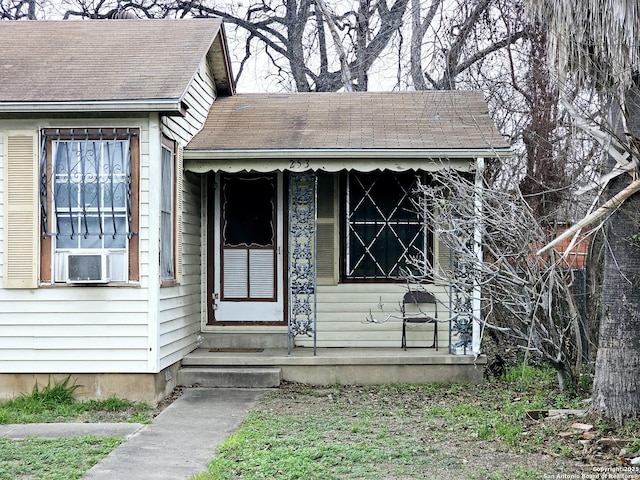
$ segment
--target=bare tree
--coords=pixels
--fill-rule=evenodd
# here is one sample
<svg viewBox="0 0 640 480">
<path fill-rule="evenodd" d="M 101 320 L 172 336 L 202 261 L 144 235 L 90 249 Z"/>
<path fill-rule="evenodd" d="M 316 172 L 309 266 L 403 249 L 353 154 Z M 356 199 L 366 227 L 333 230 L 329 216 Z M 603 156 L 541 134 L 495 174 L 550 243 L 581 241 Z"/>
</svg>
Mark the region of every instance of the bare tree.
<svg viewBox="0 0 640 480">
<path fill-rule="evenodd" d="M 423 1 L 414 0 L 411 9 L 412 23 L 410 57 L 411 78 L 416 89 L 420 90 L 431 89 L 456 89 L 458 77 L 471 68 L 478 65 L 491 58 L 492 54 L 524 38 L 527 33 L 526 25 L 515 16 L 516 11 L 510 2 L 501 4 L 498 0 L 481 0 L 477 2 L 444 2 L 440 0 L 432 0 L 422 17 Z"/>
<path fill-rule="evenodd" d="M 560 90 L 556 84 L 553 70 L 548 62 L 546 31 L 524 15 L 524 2 L 489 1 L 454 3 L 434 0 L 428 4 L 418 1 L 412 2 L 411 78 L 416 88 L 472 88 L 484 91 L 494 119 L 503 133 L 509 138 L 514 154 L 511 159 L 489 162 L 485 178 L 496 188 L 519 192 L 529 205 L 536 221 L 543 229 L 548 239 L 555 235 L 556 230 L 576 221 L 589 209 L 588 199 L 575 197 L 575 190 L 596 175 L 596 162 L 601 158 L 597 144 L 585 134 L 577 134 L 570 113 L 562 106 Z M 601 99 L 596 95 L 585 95 L 576 88 L 561 92 L 579 101 L 593 114 L 600 113 Z M 507 324 L 511 315 L 506 309 L 496 308 L 493 312 L 493 323 Z M 588 310 L 588 318 L 594 324 L 594 310 Z"/>
<path fill-rule="evenodd" d="M 561 215 L 558 210 L 569 193 L 568 187 L 572 182 L 574 175 L 566 176 L 571 144 L 565 128 L 560 128 L 566 121 L 566 112 L 561 108 L 558 89 L 552 81 L 547 62 L 545 32 L 538 25 L 529 23 L 523 13 L 523 2 L 506 2 L 499 0 L 487 0 L 455 3 L 432 0 L 423 15 L 421 0 L 415 0 L 412 5 L 412 33 L 410 55 L 411 77 L 416 89 L 479 89 L 484 91 L 501 130 L 509 136 L 514 147 L 515 161 L 503 165 L 491 164 L 490 178 L 504 182 L 509 186 L 519 182 L 523 194 L 530 203 L 538 218 L 546 217 L 551 226 Z"/>
<path fill-rule="evenodd" d="M 345 87 L 344 72 L 349 71 L 353 89 L 359 91 L 368 90 L 368 72 L 403 24 L 403 18 L 409 0 L 362 0 L 330 4 L 326 1 L 302 0 L 256 0 L 247 7 L 211 0 L 106 0 L 99 2 L 88 0 L 67 0 L 63 18 L 78 17 L 100 19 L 117 17 L 124 11 L 133 12 L 142 18 L 185 17 L 193 16 L 204 17 L 216 16 L 244 32 L 244 51 L 236 77 L 236 82 L 244 71 L 247 63 L 259 52 L 269 59 L 271 75 L 275 75 L 282 89 L 301 91 L 336 91 Z M 333 36 L 335 49 L 326 38 L 328 33 Z"/>
<path fill-rule="evenodd" d="M 333 16 L 325 5 L 324 0 L 315 0 L 315 4 L 321 12 L 331 33 L 339 57 L 342 75 L 343 88 L 348 92 L 353 92 L 351 71 L 348 62 L 346 53 L 343 47 L 338 28 L 333 19 Z M 366 86 L 366 81 L 362 83 Z"/>
<path fill-rule="evenodd" d="M 39 2 L 36 0 L 0 0 L 0 20 L 20 20 L 25 19 L 32 20 L 36 20 L 39 6 Z"/>
<path fill-rule="evenodd" d="M 561 389 L 574 387 L 580 370 L 582 359 L 579 314 L 572 292 L 572 274 L 569 265 L 554 251 L 542 257 L 535 256 L 535 251 L 546 241 L 547 232 L 517 187 L 509 191 L 476 185 L 463 175 L 451 170 L 435 172 L 431 186 L 421 186 L 420 194 L 415 197 L 417 209 L 425 215 L 425 221 L 434 226 L 441 241 L 451 250 L 452 260 L 450 268 L 435 268 L 415 259 L 416 271 L 433 272 L 437 279 L 451 285 L 454 291 L 469 292 L 476 287 L 481 287 L 482 294 L 483 316 L 474 320 L 480 322 L 484 330 L 489 329 L 505 334 L 524 351 L 537 355 L 556 369 Z M 478 256 L 473 240 L 475 230 L 482 238 L 482 259 Z M 454 316 L 468 313 L 453 311 Z"/>
<path fill-rule="evenodd" d="M 572 390 L 576 387 L 583 362 L 582 342 L 584 333 L 580 327 L 580 314 L 572 291 L 573 275 L 570 263 L 557 252 L 552 251 L 542 257 L 535 255 L 536 250 L 545 243 L 548 234 L 546 226 L 540 223 L 534 211 L 522 195 L 517 185 L 511 190 L 494 189 L 485 183 L 479 185 L 466 174 L 447 169 L 433 172 L 430 185 L 420 185 L 413 198 L 414 207 L 428 225 L 432 225 L 439 239 L 450 253 L 450 265 L 432 265 L 420 254 L 410 258 L 404 272 L 410 290 L 423 288 L 435 281 L 449 286 L 451 295 L 445 307 L 451 309 L 449 318 L 436 321 L 451 322 L 461 334 L 458 344 L 463 345 L 470 341 L 470 322 L 480 323 L 482 336 L 487 332 L 505 336 L 525 354 L 538 357 L 556 370 L 560 388 Z M 379 312 L 371 312 L 366 321 L 379 324 L 399 315 L 379 305 Z M 469 305 L 474 289 L 480 289 L 482 310 L 478 317 L 474 317 Z M 476 240 L 481 237 L 482 256 L 478 254 Z"/>
<path fill-rule="evenodd" d="M 339 33 L 346 59 L 341 64 L 347 64 L 354 80 L 353 90 L 363 91 L 368 89 L 368 71 L 387 46 L 402 24 L 408 0 L 385 0 L 374 2 L 363 0 L 356 2 L 336 2 L 334 6 L 326 4 L 325 16 L 313 0 L 294 0 L 286 2 L 276 2 L 261 0 L 248 9 L 246 17 L 242 18 L 198 2 L 179 2 L 179 9 L 188 9 L 198 15 L 219 15 L 229 23 L 243 28 L 249 33 L 245 45 L 244 63 L 252 53 L 252 42 L 259 40 L 263 43 L 273 65 L 282 73 L 290 72 L 296 91 L 336 91 L 343 87 L 343 70 L 337 54 L 332 52 L 326 38 L 327 14 L 333 27 L 334 38 Z"/>
<path fill-rule="evenodd" d="M 530 28 L 529 56 L 530 60 L 525 79 L 526 86 L 522 87 L 514 78 L 513 86 L 522 94 L 528 113 L 529 120 L 523 132 L 522 139 L 526 153 L 526 174 L 520 182 L 520 190 L 532 208 L 537 219 L 553 217 L 562 201 L 564 192 L 562 187 L 567 185 L 566 178 L 566 159 L 556 154 L 557 143 L 553 137 L 559 122 L 560 110 L 558 90 L 550 80 L 550 73 L 547 67 L 546 43 L 543 31 L 537 25 Z"/>
</svg>

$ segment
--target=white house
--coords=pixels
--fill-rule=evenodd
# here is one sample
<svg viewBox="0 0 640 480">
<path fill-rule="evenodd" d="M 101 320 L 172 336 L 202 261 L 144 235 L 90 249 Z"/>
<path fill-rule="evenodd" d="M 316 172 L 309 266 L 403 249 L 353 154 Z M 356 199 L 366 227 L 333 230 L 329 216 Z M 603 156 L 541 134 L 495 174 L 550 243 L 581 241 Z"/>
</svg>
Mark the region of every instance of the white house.
<svg viewBox="0 0 640 480">
<path fill-rule="evenodd" d="M 203 350 L 238 349 L 245 355 L 233 363 L 253 366 L 264 349 L 289 346 L 281 361 L 291 363 L 297 352 L 364 351 L 379 360 L 391 349 L 400 356 L 400 321 L 370 324 L 364 320 L 380 303 L 394 309 L 406 289 L 401 270 L 416 252 L 435 265 L 450 258 L 438 241 L 436 226 L 424 223 L 408 201 L 417 182 L 429 182 L 429 172 L 446 167 L 472 172 L 485 159 L 508 154 L 508 148 L 489 116 L 480 92 L 309 93 L 281 95 L 235 95 L 223 28 L 219 19 L 176 20 L 41 21 L 3 22 L 0 39 L 0 212 L 0 399 L 30 390 L 34 382 L 71 375 L 87 396 L 120 396 L 157 402 L 175 386 L 178 372 L 186 357 Z M 432 283 L 426 286 L 438 299 L 441 315 L 448 318 L 449 286 Z M 428 347 L 433 336 L 432 325 L 410 332 L 408 346 Z M 441 364 L 455 364 L 448 352 L 449 328 L 439 328 Z M 332 353 L 317 354 L 326 369 L 338 363 Z M 298 369 L 295 380 L 306 378 Z"/>
</svg>

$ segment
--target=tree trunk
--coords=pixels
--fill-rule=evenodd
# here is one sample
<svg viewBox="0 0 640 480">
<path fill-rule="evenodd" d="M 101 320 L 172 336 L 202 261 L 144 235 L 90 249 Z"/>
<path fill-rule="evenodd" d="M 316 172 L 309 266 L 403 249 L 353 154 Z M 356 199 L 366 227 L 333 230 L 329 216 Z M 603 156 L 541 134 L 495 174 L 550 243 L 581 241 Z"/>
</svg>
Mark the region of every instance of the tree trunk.
<svg viewBox="0 0 640 480">
<path fill-rule="evenodd" d="M 309 9 L 309 0 L 301 0 L 300 3 L 297 1 L 291 1 L 286 3 L 287 11 L 286 16 L 287 36 L 287 48 L 289 55 L 289 63 L 291 68 L 291 72 L 298 92 L 310 92 L 310 87 L 306 73 L 306 68 L 303 45 L 303 37 Z"/>
<path fill-rule="evenodd" d="M 604 258 L 607 247 L 604 241 L 604 232 L 600 230 L 591 237 L 589 248 L 589 252 L 586 267 L 587 305 L 587 336 L 589 340 L 589 351 L 588 362 L 595 362 L 597 351 L 600 321 L 602 309 L 602 291 L 604 268 Z"/>
<path fill-rule="evenodd" d="M 37 20 L 36 11 L 36 0 L 29 0 L 28 3 L 28 19 L 31 20 Z"/>
<path fill-rule="evenodd" d="M 640 193 L 635 193 L 607 221 L 605 233 L 605 260 L 599 340 L 592 400 L 592 411 L 601 413 L 618 424 L 622 424 L 626 418 L 637 417 L 640 413 Z M 628 93 L 626 106 L 629 116 L 629 128 L 637 139 L 640 132 L 640 92 L 637 88 Z M 629 184 L 629 176 L 621 175 L 612 181 L 609 188 L 612 196 Z"/>
</svg>

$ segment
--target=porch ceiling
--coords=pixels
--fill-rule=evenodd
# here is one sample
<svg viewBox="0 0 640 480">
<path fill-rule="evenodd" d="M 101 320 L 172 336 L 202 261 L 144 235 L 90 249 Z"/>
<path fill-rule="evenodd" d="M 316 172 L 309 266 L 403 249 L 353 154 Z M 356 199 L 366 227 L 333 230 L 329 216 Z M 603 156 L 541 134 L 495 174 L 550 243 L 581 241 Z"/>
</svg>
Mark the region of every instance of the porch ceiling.
<svg viewBox="0 0 640 480">
<path fill-rule="evenodd" d="M 509 147 L 490 117 L 482 93 L 477 91 L 422 91 L 416 92 L 306 93 L 282 94 L 245 94 L 216 99 L 204 127 L 186 147 L 187 169 L 195 171 L 220 170 L 226 171 L 255 170 L 294 170 L 317 169 L 332 171 L 348 168 L 363 170 L 382 168 L 401 170 L 412 168 L 427 168 L 424 160 L 434 160 L 432 169 L 441 168 L 442 162 L 463 169 L 475 157 L 510 156 Z M 305 160 L 296 163 L 292 159 Z"/>
</svg>

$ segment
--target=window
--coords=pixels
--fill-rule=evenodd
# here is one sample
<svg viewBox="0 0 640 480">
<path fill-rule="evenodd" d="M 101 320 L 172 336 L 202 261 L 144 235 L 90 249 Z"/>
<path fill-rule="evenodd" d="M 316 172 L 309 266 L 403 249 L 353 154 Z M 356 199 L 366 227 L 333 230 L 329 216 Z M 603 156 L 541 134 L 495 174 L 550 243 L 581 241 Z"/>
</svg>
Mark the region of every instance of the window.
<svg viewBox="0 0 640 480">
<path fill-rule="evenodd" d="M 161 189 L 160 254 L 160 269 L 161 283 L 168 284 L 175 280 L 175 250 L 174 233 L 175 221 L 174 217 L 175 213 L 175 206 L 174 202 L 176 185 L 175 180 L 175 143 L 167 139 L 163 139 L 161 165 Z"/>
<path fill-rule="evenodd" d="M 316 244 L 316 272 L 318 285 L 338 285 L 339 262 L 337 253 L 340 247 L 339 236 L 339 202 L 338 198 L 339 186 L 339 176 L 335 174 L 317 171 L 317 221 Z"/>
<path fill-rule="evenodd" d="M 42 282 L 67 283 L 100 283 L 138 281 L 138 243 L 137 239 L 138 211 L 138 131 L 131 129 L 79 129 L 59 130 L 47 129 L 42 132 L 41 177 L 40 181 L 43 237 L 41 276 Z"/>
<path fill-rule="evenodd" d="M 347 172 L 346 177 L 345 200 L 346 218 L 344 246 L 345 254 L 344 276 L 348 279 L 373 279 L 400 280 L 405 270 L 411 268 L 408 257 L 418 257 L 431 263 L 433 238 L 431 231 L 417 211 L 411 200 L 418 183 L 427 181 L 426 175 L 414 172 L 406 172 L 396 173 L 385 170 L 366 173 L 356 172 Z M 425 274 L 414 269 L 413 274 Z"/>
</svg>

